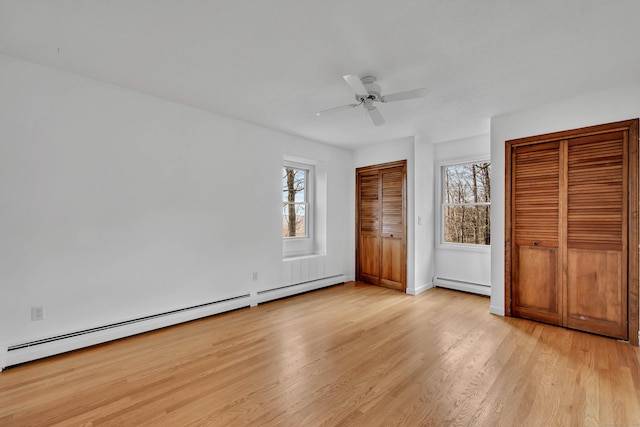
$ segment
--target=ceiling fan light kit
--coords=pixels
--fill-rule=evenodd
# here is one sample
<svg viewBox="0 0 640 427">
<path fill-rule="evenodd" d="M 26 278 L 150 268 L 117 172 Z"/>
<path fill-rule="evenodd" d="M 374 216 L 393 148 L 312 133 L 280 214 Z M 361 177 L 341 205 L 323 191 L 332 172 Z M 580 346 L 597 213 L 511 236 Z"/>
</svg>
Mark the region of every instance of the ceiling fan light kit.
<svg viewBox="0 0 640 427">
<path fill-rule="evenodd" d="M 375 126 L 380 126 L 386 122 L 379 110 L 374 106 L 374 102 L 378 102 L 385 103 L 411 99 L 425 97 L 427 94 L 427 89 L 423 88 L 406 91 L 383 96 L 381 94 L 381 88 L 376 82 L 376 78 L 372 76 L 366 76 L 361 78 L 353 74 L 343 75 L 343 78 L 354 91 L 357 104 L 349 104 L 317 112 L 317 116 L 321 116 L 325 114 L 353 108 L 362 105 Z"/>
</svg>

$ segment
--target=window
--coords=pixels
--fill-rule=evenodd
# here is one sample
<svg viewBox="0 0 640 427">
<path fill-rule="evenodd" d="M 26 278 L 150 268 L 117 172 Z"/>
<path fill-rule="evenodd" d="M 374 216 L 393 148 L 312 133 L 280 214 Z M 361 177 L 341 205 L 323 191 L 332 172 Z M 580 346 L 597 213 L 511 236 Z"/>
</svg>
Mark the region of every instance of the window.
<svg viewBox="0 0 640 427">
<path fill-rule="evenodd" d="M 483 245 L 490 245 L 490 161 L 479 162 L 442 166 L 442 242 L 449 243 Z"/>
<path fill-rule="evenodd" d="M 309 237 L 309 167 L 304 168 L 297 164 L 290 163 L 283 166 L 282 194 L 283 200 L 283 225 L 282 230 L 283 234 L 283 238 L 292 238 Z"/>
<path fill-rule="evenodd" d="M 314 192 L 314 179 L 315 170 L 312 164 L 296 162 L 286 158 L 282 170 L 282 222 L 283 256 L 287 257 L 313 254 L 315 250 L 314 223 L 315 219 Z"/>
</svg>

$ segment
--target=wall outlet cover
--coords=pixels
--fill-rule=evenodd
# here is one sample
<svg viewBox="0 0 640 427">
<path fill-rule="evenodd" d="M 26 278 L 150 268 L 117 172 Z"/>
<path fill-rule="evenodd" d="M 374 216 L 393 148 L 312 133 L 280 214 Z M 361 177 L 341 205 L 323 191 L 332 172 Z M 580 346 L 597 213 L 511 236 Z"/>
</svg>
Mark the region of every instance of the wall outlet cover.
<svg viewBox="0 0 640 427">
<path fill-rule="evenodd" d="M 44 320 L 45 315 L 44 306 L 34 306 L 32 307 L 31 308 L 31 320 L 34 321 Z"/>
</svg>

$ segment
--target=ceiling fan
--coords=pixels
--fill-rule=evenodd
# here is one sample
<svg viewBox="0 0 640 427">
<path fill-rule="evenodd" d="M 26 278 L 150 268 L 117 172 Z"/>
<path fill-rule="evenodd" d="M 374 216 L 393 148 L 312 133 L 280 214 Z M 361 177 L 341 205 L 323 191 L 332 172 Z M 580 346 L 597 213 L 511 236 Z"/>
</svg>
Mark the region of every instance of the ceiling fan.
<svg viewBox="0 0 640 427">
<path fill-rule="evenodd" d="M 348 85 L 355 91 L 355 98 L 358 102 L 328 109 L 315 113 L 319 116 L 338 111 L 350 109 L 362 105 L 376 127 L 385 123 L 385 120 L 378 109 L 374 106 L 374 102 L 380 102 L 385 103 L 411 99 L 425 97 L 427 94 L 427 89 L 423 88 L 400 92 L 382 96 L 380 86 L 376 84 L 376 78 L 371 76 L 362 77 L 353 74 L 349 74 L 342 76 Z"/>
</svg>

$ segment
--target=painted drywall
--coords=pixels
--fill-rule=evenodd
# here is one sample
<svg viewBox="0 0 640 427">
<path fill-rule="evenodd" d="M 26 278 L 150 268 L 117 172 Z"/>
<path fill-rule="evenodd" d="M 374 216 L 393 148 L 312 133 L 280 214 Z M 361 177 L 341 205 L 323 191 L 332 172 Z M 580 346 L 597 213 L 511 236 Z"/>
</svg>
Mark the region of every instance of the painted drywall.
<svg viewBox="0 0 640 427">
<path fill-rule="evenodd" d="M 414 264 L 415 274 L 415 282 L 414 295 L 433 287 L 433 279 L 435 272 L 435 237 L 433 225 L 437 214 L 434 191 L 435 165 L 434 161 L 435 151 L 435 145 L 428 142 L 421 141 L 420 137 L 416 137 L 415 148 L 415 166 L 414 170 L 415 178 L 415 214 L 414 219 L 415 229 L 415 260 Z"/>
<path fill-rule="evenodd" d="M 407 160 L 407 293 L 416 294 L 415 265 L 415 229 L 414 224 L 415 218 L 414 207 L 415 203 L 414 176 L 414 138 L 406 138 L 401 140 L 392 141 L 360 149 L 354 152 L 354 177 L 355 175 L 355 168 L 379 164 L 401 160 Z"/>
<path fill-rule="evenodd" d="M 10 57 L 0 55 L 0 236 L 0 347 L 199 304 L 280 286 L 282 279 L 281 202 L 281 168 L 284 155 L 294 155 L 315 160 L 324 186 L 320 209 L 323 223 L 318 226 L 326 253 L 328 274 L 353 274 L 353 157 L 350 151 L 310 141 Z M 45 305 L 45 321 L 30 321 L 30 306 Z"/>
<path fill-rule="evenodd" d="M 492 198 L 492 210 L 491 215 L 492 231 L 491 254 L 491 280 L 492 286 L 491 313 L 504 315 L 504 242 L 505 158 L 505 142 L 512 139 L 630 119 L 640 117 L 640 83 L 585 95 L 517 112 L 494 117 L 491 122 Z"/>
<path fill-rule="evenodd" d="M 447 245 L 441 243 L 441 166 L 446 165 L 485 160 L 490 160 L 490 135 L 487 134 L 441 143 L 435 145 L 435 184 L 434 188 L 436 205 L 437 205 L 434 232 L 436 239 L 435 262 L 435 276 L 460 281 L 486 285 L 491 285 L 491 256 L 490 247 L 468 247 L 464 245 Z"/>
</svg>

